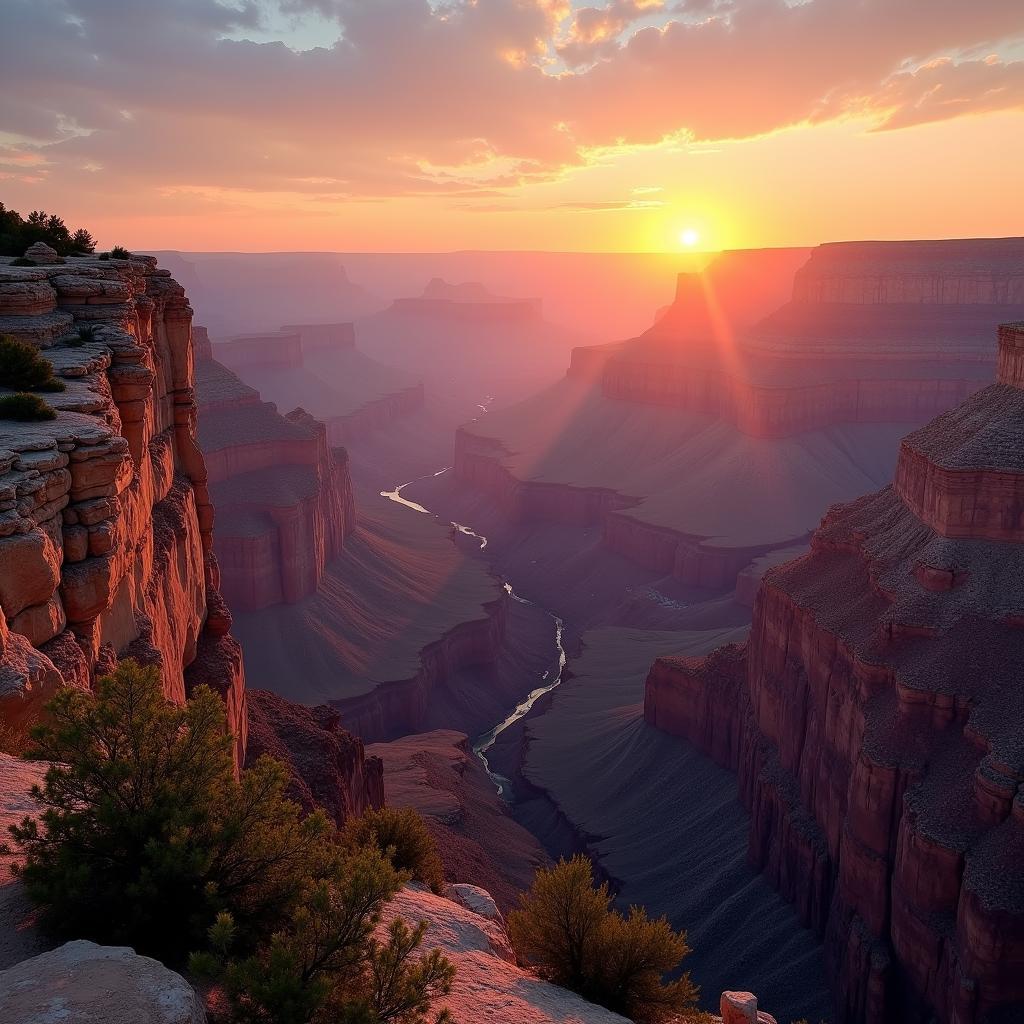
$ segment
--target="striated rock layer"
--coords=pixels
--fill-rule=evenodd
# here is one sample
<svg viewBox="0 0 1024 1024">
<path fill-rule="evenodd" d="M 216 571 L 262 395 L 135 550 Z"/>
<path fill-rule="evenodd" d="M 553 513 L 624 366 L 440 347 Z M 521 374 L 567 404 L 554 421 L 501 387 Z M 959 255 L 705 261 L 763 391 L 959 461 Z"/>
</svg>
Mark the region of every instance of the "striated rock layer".
<svg viewBox="0 0 1024 1024">
<path fill-rule="evenodd" d="M 182 288 L 149 257 L 108 261 L 89 257 L 27 268 L 0 262 L 0 330 L 44 349 L 67 390 L 44 395 L 58 413 L 54 420 L 26 423 L 0 419 L 0 719 L 19 729 L 32 720 L 58 685 L 88 687 L 121 656 L 160 666 L 168 698 L 180 701 L 195 684 L 207 682 L 223 694 L 241 758 L 246 740 L 242 651 L 229 633 L 231 618 L 218 592 L 219 570 L 212 549 L 213 508 L 208 491 L 206 466 L 196 438 L 191 308 Z"/>
<path fill-rule="evenodd" d="M 354 499 L 345 449 L 330 449 L 325 426 L 300 408 L 282 417 L 273 403 L 261 402 L 259 393 L 241 382 L 230 370 L 211 358 L 196 363 L 197 392 L 200 405 L 200 444 L 206 457 L 211 496 L 218 510 L 215 548 L 221 569 L 221 589 L 229 603 L 238 610 L 253 610 L 281 603 L 293 603 L 315 592 L 329 562 L 341 553 L 346 535 L 355 527 Z"/>
<path fill-rule="evenodd" d="M 828 512 L 813 539 L 811 554 L 766 573 L 756 600 L 749 645 L 722 648 L 703 659 L 658 659 L 647 680 L 645 714 L 650 723 L 688 739 L 739 774 L 742 799 L 751 810 L 750 855 L 825 939 L 843 1021 L 929 1020 L 971 1024 L 1024 1005 L 1024 632 L 1024 523 L 1022 443 L 1024 424 L 1024 324 L 1000 329 L 999 380 L 904 440 L 893 485 Z"/>
</svg>

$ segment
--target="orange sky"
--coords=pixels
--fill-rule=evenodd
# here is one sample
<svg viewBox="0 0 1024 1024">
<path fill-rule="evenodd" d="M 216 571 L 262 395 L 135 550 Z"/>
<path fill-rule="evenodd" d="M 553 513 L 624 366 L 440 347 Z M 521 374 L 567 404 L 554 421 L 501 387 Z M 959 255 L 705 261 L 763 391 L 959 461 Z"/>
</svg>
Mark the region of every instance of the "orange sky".
<svg viewBox="0 0 1024 1024">
<path fill-rule="evenodd" d="M 0 96 L 0 200 L 18 210 L 45 208 L 92 229 L 102 243 L 146 248 L 428 251 L 466 248 L 652 251 L 680 248 L 679 232 L 692 227 L 706 248 L 817 243 L 829 239 L 1024 234 L 1020 170 L 1024 162 L 1024 6 L 1019 0 L 603 0 L 446 0 L 182 0 L 162 5 L 123 0 L 6 0 L 0 13 L 0 60 L 19 90 Z"/>
</svg>

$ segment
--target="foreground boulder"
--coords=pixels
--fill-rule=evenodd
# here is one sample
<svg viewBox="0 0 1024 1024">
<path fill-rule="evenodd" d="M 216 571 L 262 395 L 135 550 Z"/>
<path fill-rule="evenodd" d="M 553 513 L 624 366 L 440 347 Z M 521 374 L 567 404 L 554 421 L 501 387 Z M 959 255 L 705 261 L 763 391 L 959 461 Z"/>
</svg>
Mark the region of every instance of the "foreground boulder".
<svg viewBox="0 0 1024 1024">
<path fill-rule="evenodd" d="M 207 1018 L 200 997 L 184 979 L 155 960 L 137 955 L 131 948 L 102 946 L 80 939 L 27 960 L 0 974 L 0 1023 L 5 1024 L 56 1024 L 61 1021 L 76 1024 L 205 1024 Z"/>
<path fill-rule="evenodd" d="M 462 904 L 433 894 L 415 886 L 408 886 L 399 893 L 386 910 L 382 928 L 397 916 L 409 922 L 428 921 L 424 948 L 439 948 L 456 966 L 456 975 L 450 995 L 436 1002 L 435 1009 L 447 1008 L 459 1024 L 490 1020 L 498 1024 L 626 1024 L 626 1018 L 589 1002 L 572 992 L 542 980 L 515 965 L 511 947 L 503 925 L 471 910 Z"/>
</svg>

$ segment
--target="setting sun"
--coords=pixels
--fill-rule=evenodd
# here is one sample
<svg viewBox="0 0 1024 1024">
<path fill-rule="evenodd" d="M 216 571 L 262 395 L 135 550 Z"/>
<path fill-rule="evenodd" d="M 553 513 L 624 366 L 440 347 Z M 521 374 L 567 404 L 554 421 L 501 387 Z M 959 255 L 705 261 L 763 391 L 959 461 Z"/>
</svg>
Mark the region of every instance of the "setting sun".
<svg viewBox="0 0 1024 1024">
<path fill-rule="evenodd" d="M 680 232 L 679 237 L 680 244 L 686 247 L 691 248 L 697 245 L 700 240 L 700 234 L 695 228 L 686 228 Z"/>
</svg>

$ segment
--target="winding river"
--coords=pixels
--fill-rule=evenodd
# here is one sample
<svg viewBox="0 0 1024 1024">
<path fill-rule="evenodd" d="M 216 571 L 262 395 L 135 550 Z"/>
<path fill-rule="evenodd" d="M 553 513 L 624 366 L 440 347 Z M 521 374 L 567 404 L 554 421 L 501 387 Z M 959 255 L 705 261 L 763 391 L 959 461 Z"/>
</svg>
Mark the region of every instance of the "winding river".
<svg viewBox="0 0 1024 1024">
<path fill-rule="evenodd" d="M 502 733 L 525 717 L 540 698 L 555 689 L 562 681 L 567 658 L 563 642 L 564 624 L 562 619 L 545 609 L 541 609 L 552 621 L 554 640 L 557 651 L 557 664 L 543 673 L 537 686 L 501 721 L 473 741 L 472 748 L 501 797 L 508 799 L 512 793 L 511 781 L 491 768 L 487 754 Z M 449 466 L 400 485 L 390 491 L 380 491 L 381 496 L 419 513 L 441 518 L 425 506 L 402 496 L 402 490 L 422 480 L 439 477 L 453 468 Z M 451 526 L 460 533 L 478 540 L 480 551 L 487 547 L 487 537 L 464 524 L 452 521 Z M 512 600 L 524 605 L 534 605 L 530 601 L 515 593 L 510 583 L 506 581 L 503 586 Z"/>
</svg>

